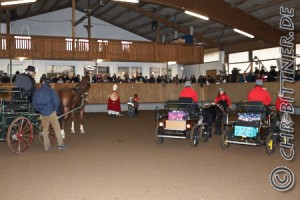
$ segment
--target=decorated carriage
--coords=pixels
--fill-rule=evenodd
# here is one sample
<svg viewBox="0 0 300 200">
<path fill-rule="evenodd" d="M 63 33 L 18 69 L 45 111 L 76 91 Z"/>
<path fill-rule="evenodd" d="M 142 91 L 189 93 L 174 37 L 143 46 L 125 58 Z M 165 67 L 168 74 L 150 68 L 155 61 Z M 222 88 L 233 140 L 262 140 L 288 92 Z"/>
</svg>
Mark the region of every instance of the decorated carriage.
<svg viewBox="0 0 300 200">
<path fill-rule="evenodd" d="M 190 139 L 191 145 L 196 147 L 201 139 L 205 143 L 208 139 L 209 135 L 208 130 L 209 132 L 209 128 L 206 123 L 202 123 L 203 118 L 202 115 L 202 110 L 198 104 L 194 103 L 191 98 L 181 98 L 178 100 L 169 100 L 164 103 L 164 107 L 162 110 L 156 109 L 156 116 L 157 126 L 155 136 L 157 143 L 163 143 L 165 138 L 182 139 Z"/>
<path fill-rule="evenodd" d="M 267 153 L 270 154 L 274 153 L 276 143 L 279 139 L 280 130 L 279 127 L 279 120 L 275 111 L 264 106 L 262 102 L 256 101 L 243 101 L 237 105 L 237 115 L 235 120 L 231 121 L 227 117 L 224 123 L 225 127 L 222 136 L 221 145 L 223 149 L 229 148 L 230 144 L 236 144 L 256 146 L 265 145 Z"/>
</svg>

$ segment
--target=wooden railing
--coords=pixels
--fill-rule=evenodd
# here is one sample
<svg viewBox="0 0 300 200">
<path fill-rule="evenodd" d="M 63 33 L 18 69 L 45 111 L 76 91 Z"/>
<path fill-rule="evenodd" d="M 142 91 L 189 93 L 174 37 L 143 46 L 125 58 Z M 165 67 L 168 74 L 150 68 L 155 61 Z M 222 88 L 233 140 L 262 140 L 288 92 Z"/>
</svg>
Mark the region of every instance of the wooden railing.
<svg viewBox="0 0 300 200">
<path fill-rule="evenodd" d="M 203 63 L 203 56 L 204 54 L 202 46 L 194 45 L 189 45 L 170 43 L 159 43 L 135 41 L 127 41 L 123 44 L 121 40 L 109 40 L 91 39 L 91 40 L 76 38 L 74 40 L 74 45 L 72 38 L 38 36 L 24 36 L 26 37 L 11 35 L 0 35 L 0 58 L 9 58 L 16 59 L 22 57 L 27 59 L 54 60 L 95 60 L 100 58 L 105 60 L 112 61 L 150 62 L 159 62 L 176 61 L 181 64 L 198 64 Z"/>
<path fill-rule="evenodd" d="M 180 92 L 184 86 L 184 83 L 178 84 L 164 84 L 150 83 L 146 84 L 132 83 L 117 83 L 121 101 L 122 103 L 126 103 L 135 93 L 139 96 L 141 103 L 162 103 L 170 99 L 174 100 L 178 98 Z M 232 102 L 239 102 L 247 99 L 247 95 L 251 89 L 255 86 L 255 83 L 227 83 L 223 84 L 217 84 L 205 85 L 201 88 L 199 84 L 191 84 L 198 94 L 199 102 L 213 102 L 216 96 L 218 90 L 221 86 L 230 97 Z M 111 93 L 112 89 L 113 83 L 92 83 L 89 91 L 88 92 L 88 104 L 106 104 L 108 95 Z M 292 83 L 287 83 L 284 87 L 290 88 L 294 90 L 294 94 L 288 96 L 294 98 L 294 102 L 293 105 L 299 107 L 300 105 L 300 93 L 295 91 L 300 91 L 300 81 Z M 267 82 L 263 84 L 269 92 L 272 98 L 272 104 L 274 105 L 276 100 L 279 89 L 279 82 Z M 57 84 L 52 83 L 53 87 L 57 91 L 65 87 L 74 88 L 76 83 L 55 83 Z M 0 89 L 8 89 L 14 84 L 6 84 L 0 83 Z M 10 99 L 9 95 L 3 92 L 0 98 L 5 99 Z M 37 87 L 41 86 L 37 83 Z"/>
</svg>

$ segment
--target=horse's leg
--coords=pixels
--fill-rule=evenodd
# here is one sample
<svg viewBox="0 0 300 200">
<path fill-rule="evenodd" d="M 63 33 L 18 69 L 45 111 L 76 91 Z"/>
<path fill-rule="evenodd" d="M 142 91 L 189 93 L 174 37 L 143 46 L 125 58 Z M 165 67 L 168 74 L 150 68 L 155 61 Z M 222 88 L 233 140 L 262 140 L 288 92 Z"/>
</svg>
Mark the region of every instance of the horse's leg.
<svg viewBox="0 0 300 200">
<path fill-rule="evenodd" d="M 81 133 L 85 133 L 83 125 L 83 116 L 84 110 L 83 106 L 80 110 L 80 131 Z"/>
<path fill-rule="evenodd" d="M 75 124 L 74 126 L 75 120 L 75 112 L 74 110 L 71 114 L 72 121 L 71 128 L 71 133 L 75 133 Z"/>
<path fill-rule="evenodd" d="M 215 134 L 217 135 L 221 135 L 222 133 L 222 128 L 223 118 L 223 114 L 221 110 L 219 109 L 220 110 L 216 112 L 217 117 L 216 115 L 215 130 Z"/>
<path fill-rule="evenodd" d="M 62 138 L 65 139 L 65 125 L 68 118 L 68 114 L 66 114 L 65 116 L 64 114 L 61 124 L 61 130 Z M 65 111 L 62 113 L 68 113 L 69 112 L 69 108 L 65 107 L 64 108 L 63 110 Z"/>
</svg>

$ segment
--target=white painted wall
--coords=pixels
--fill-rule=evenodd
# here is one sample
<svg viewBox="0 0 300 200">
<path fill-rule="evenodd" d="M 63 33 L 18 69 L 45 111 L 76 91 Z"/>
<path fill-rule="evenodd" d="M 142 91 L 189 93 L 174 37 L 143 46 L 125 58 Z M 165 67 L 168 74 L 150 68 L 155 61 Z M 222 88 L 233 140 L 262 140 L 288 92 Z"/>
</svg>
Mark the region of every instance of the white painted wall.
<svg viewBox="0 0 300 200">
<path fill-rule="evenodd" d="M 60 10 L 24 19 L 11 22 L 11 34 L 30 35 L 56 36 L 67 37 L 72 37 L 72 28 L 71 24 L 72 16 L 72 9 L 70 8 Z M 108 23 L 93 17 L 91 17 L 91 23 L 93 27 L 91 29 L 91 37 L 94 38 L 114 39 L 123 40 L 128 40 L 149 41 L 149 40 L 127 31 Z M 82 26 L 87 25 L 88 18 L 83 21 L 83 22 L 76 26 L 76 37 L 88 38 L 87 30 Z M 76 11 L 76 20 L 80 19 L 85 14 L 79 11 Z M 1 33 L 6 33 L 6 25 L 1 23 Z"/>
</svg>

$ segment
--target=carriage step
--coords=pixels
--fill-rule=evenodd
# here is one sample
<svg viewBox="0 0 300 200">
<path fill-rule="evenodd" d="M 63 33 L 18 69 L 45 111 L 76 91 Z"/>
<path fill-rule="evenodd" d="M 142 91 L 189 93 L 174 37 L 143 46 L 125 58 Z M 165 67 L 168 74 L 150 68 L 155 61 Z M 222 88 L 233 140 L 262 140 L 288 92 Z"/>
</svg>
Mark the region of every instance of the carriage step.
<svg viewBox="0 0 300 200">
<path fill-rule="evenodd" d="M 243 142 L 237 141 L 233 141 L 227 140 L 226 143 L 239 144 L 241 144 L 253 146 L 258 146 L 261 144 L 255 143 Z"/>
<path fill-rule="evenodd" d="M 187 137 L 183 136 L 178 136 L 164 135 L 157 135 L 157 137 L 168 138 L 182 139 L 187 139 Z"/>
</svg>

